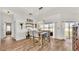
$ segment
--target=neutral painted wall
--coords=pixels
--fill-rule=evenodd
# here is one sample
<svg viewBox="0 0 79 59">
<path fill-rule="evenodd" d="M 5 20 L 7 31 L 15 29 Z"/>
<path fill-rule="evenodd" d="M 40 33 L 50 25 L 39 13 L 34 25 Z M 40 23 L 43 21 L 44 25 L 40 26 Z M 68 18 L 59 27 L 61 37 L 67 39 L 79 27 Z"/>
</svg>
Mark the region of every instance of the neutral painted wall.
<svg viewBox="0 0 79 59">
<path fill-rule="evenodd" d="M 26 30 L 25 25 L 25 20 L 19 16 L 18 15 L 14 15 L 14 19 L 15 23 L 14 21 L 15 33 L 15 39 L 18 40 L 24 39 L 25 37 Z M 23 28 L 21 29 L 20 23 L 23 23 Z"/>
<path fill-rule="evenodd" d="M 0 13 L 0 40 L 1 38 L 1 11 Z"/>
</svg>

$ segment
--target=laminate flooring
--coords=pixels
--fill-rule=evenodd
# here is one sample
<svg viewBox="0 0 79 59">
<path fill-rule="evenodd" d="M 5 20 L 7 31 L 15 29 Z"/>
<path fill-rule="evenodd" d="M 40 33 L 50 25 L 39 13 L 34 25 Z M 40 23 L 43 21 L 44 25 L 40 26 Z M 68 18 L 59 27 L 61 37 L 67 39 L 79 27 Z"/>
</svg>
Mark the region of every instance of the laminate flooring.
<svg viewBox="0 0 79 59">
<path fill-rule="evenodd" d="M 24 39 L 17 41 L 12 37 L 10 35 L 6 37 L 1 40 L 0 52 L 1 51 L 72 51 L 72 40 L 70 39 L 61 40 L 59 39 L 55 39 L 51 38 L 49 43 L 47 40 L 46 42 L 45 40 L 44 45 L 40 45 L 42 44 L 40 42 L 34 43 L 33 40 L 29 39 Z"/>
</svg>

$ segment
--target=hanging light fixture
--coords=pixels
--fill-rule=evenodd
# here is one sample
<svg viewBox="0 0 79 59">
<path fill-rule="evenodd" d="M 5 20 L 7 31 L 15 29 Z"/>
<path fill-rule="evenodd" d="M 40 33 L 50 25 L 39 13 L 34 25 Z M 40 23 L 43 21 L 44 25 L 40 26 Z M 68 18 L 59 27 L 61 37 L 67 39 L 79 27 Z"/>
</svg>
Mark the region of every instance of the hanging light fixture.
<svg viewBox="0 0 79 59">
<path fill-rule="evenodd" d="M 39 10 L 43 9 L 43 7 L 40 7 Z"/>
</svg>

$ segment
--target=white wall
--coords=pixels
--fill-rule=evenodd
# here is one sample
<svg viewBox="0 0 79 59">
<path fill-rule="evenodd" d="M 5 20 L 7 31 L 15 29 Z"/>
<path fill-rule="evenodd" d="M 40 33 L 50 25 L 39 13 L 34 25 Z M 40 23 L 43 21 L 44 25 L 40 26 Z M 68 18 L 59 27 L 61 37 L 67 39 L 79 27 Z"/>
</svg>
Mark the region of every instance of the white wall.
<svg viewBox="0 0 79 59">
<path fill-rule="evenodd" d="M 0 13 L 0 40 L 1 38 L 1 11 Z"/>
<path fill-rule="evenodd" d="M 0 36 L 2 40 L 3 36 L 3 21 L 2 17 L 3 13 L 1 11 L 0 13 Z"/>
<path fill-rule="evenodd" d="M 11 25 L 12 25 L 13 17 L 12 13 L 11 15 L 10 15 L 3 13 L 2 14 L 2 18 L 1 16 L 2 20 L 2 27 L 3 31 L 2 29 L 3 35 L 2 37 L 5 37 L 6 35 L 6 23 L 11 23 Z M 13 31 L 13 28 L 12 29 Z M 11 27 L 12 27 L 12 26 L 11 26 Z"/>
<path fill-rule="evenodd" d="M 24 19 L 17 15 L 14 15 L 14 17 L 15 23 L 14 21 L 15 25 L 15 39 L 18 40 L 24 39 L 25 37 L 26 30 L 25 25 L 25 19 Z M 20 23 L 23 23 L 23 29 L 21 29 Z"/>
</svg>

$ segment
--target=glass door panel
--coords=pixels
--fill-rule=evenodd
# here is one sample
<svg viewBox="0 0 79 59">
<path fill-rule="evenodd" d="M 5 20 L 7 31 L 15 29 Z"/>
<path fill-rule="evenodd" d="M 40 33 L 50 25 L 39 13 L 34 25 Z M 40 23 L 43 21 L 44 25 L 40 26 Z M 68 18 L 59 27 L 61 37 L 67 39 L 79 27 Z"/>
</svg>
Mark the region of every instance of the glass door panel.
<svg viewBox="0 0 79 59">
<path fill-rule="evenodd" d="M 66 22 L 65 25 L 65 30 L 64 34 L 66 38 L 71 39 L 72 39 L 72 26 L 76 23 L 74 22 Z"/>
</svg>

